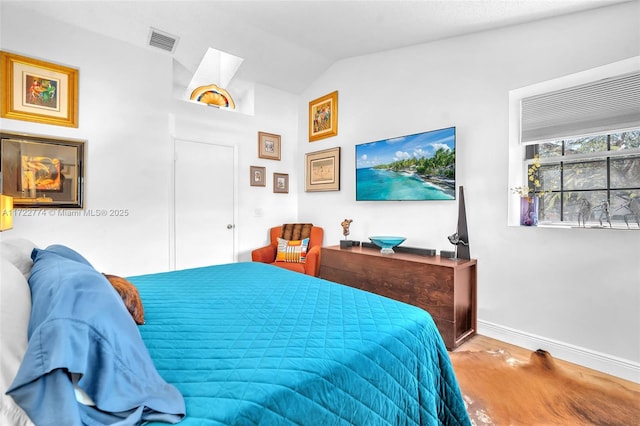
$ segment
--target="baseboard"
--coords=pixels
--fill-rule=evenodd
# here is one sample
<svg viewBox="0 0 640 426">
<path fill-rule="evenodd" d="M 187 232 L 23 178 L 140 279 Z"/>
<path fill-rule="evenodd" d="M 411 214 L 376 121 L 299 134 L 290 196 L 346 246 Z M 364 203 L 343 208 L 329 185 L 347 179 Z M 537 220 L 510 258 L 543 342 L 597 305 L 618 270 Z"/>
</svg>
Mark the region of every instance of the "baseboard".
<svg viewBox="0 0 640 426">
<path fill-rule="evenodd" d="M 551 353 L 553 357 L 599 371 L 640 384 L 640 363 L 635 362 L 554 340 L 535 335 L 482 320 L 478 320 L 478 334 L 499 340 L 531 350 L 543 349 Z"/>
</svg>

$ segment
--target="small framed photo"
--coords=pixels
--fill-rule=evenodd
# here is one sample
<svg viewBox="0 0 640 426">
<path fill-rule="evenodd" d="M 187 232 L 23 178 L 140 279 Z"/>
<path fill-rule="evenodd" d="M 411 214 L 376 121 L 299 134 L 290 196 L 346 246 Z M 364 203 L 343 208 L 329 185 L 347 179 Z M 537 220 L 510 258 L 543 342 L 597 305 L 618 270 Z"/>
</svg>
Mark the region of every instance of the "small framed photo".
<svg viewBox="0 0 640 426">
<path fill-rule="evenodd" d="M 333 136 L 338 135 L 338 91 L 333 92 L 314 100 L 309 103 L 309 142 L 311 142 Z"/>
<path fill-rule="evenodd" d="M 83 208 L 84 154 L 85 141 L 81 140 L 54 138 L 23 134 L 14 134 L 6 132 L 0 132 L 0 168 L 2 172 L 2 186 L 0 193 L 14 197 L 14 207 L 33 208 Z"/>
<path fill-rule="evenodd" d="M 0 116 L 5 118 L 21 120 L 61 126 L 78 127 L 78 70 L 73 68 L 9 53 L 2 51 L 0 55 L 0 68 L 2 77 L 0 83 Z"/>
<path fill-rule="evenodd" d="M 262 186 L 262 187 L 266 186 L 266 168 L 257 166 L 250 166 L 250 185 L 253 186 Z"/>
<path fill-rule="evenodd" d="M 275 173 L 273 175 L 273 193 L 289 193 L 289 174 Z"/>
<path fill-rule="evenodd" d="M 279 135 L 262 132 L 258 132 L 258 154 L 259 158 L 262 158 L 276 160 L 281 160 L 281 136 Z"/>
<path fill-rule="evenodd" d="M 306 154 L 305 189 L 306 192 L 321 191 L 336 191 L 340 190 L 340 147 L 309 153 Z"/>
</svg>

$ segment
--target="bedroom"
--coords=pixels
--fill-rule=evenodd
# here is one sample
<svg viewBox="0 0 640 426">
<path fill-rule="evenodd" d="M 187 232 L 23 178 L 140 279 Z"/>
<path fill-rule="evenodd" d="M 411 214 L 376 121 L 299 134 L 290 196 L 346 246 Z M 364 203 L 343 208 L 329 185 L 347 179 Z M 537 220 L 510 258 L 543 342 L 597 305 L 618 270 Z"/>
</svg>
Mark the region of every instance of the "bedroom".
<svg viewBox="0 0 640 426">
<path fill-rule="evenodd" d="M 341 236 L 340 221 L 352 217 L 351 238 L 362 240 L 376 233 L 407 235 L 407 246 L 450 249 L 446 236 L 455 230 L 456 203 L 357 203 L 353 180 L 354 144 L 455 125 L 459 134 L 457 180 L 465 189 L 472 257 L 478 259 L 478 307 L 479 333 L 532 349 L 543 347 L 558 357 L 638 382 L 640 363 L 640 274 L 638 258 L 640 243 L 637 232 L 513 227 L 507 225 L 507 207 L 513 197 L 508 190 L 509 91 L 637 56 L 640 49 L 637 0 L 594 10 L 337 61 L 298 94 L 257 83 L 255 87 L 255 115 L 247 116 L 181 102 L 174 98 L 174 66 L 171 56 L 68 25 L 13 2 L 1 2 L 1 49 L 80 68 L 80 126 L 75 129 L 1 119 L 2 130 L 87 139 L 86 209 L 130 209 L 129 217 L 15 217 L 14 229 L 0 236 L 26 237 L 43 246 L 62 242 L 83 252 L 99 269 L 125 276 L 170 270 L 176 258 L 172 248 L 172 152 L 174 139 L 208 141 L 237 147 L 234 260 L 249 260 L 251 250 L 264 244 L 270 226 L 301 219 L 325 228 L 325 244 L 337 244 Z M 341 191 L 310 193 L 304 191 L 304 153 L 340 146 L 342 150 Z M 340 128 L 337 136 L 309 144 L 306 131 L 308 101 L 337 89 L 340 94 Z M 249 187 L 249 166 L 266 166 L 269 178 L 273 172 L 290 174 L 289 194 L 274 194 L 270 188 Z M 282 135 L 283 152 L 280 162 L 257 159 L 256 136 L 260 130 Z"/>
</svg>

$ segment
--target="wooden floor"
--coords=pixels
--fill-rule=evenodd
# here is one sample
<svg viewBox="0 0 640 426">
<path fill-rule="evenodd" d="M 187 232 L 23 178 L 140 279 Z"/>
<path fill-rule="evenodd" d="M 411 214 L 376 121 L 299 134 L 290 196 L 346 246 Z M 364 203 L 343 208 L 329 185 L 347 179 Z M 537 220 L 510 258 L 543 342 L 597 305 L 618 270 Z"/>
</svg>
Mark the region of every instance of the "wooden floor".
<svg viewBox="0 0 640 426">
<path fill-rule="evenodd" d="M 532 351 L 527 349 L 484 336 L 476 335 L 454 350 L 457 351 L 493 351 L 502 350 L 509 353 L 515 359 L 525 362 L 529 360 Z M 571 374 L 575 374 L 579 376 L 587 376 L 595 380 L 600 380 L 604 379 L 613 381 L 632 391 L 640 392 L 640 384 L 629 381 L 565 361 L 554 358 L 557 366 L 562 366 L 563 369 Z"/>
</svg>

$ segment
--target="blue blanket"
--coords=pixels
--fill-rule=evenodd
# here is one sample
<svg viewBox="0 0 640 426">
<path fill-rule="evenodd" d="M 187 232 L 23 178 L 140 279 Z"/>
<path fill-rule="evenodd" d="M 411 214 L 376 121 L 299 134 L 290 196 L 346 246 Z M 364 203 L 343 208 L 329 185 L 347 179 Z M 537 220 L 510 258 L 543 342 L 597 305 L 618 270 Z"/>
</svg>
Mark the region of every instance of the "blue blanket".
<svg viewBox="0 0 640 426">
<path fill-rule="evenodd" d="M 129 278 L 139 289 L 144 304 L 146 324 L 139 329 L 160 374 L 179 389 L 185 398 L 187 414 L 181 425 L 465 425 L 469 421 L 446 349 L 429 314 L 419 308 L 345 286 L 260 263 L 239 263 L 133 277 Z"/>
<path fill-rule="evenodd" d="M 165 382 L 158 374 L 142 340 L 136 325 L 119 296 L 107 280 L 77 253 L 56 246 L 48 250 L 33 249 L 34 264 L 29 282 L 32 295 L 32 311 L 29 326 L 29 339 L 27 351 L 14 381 L 7 392 L 22 407 L 37 426 L 61 426 L 117 424 L 121 426 L 138 424 L 145 420 L 175 423 L 182 419 L 185 410 L 183 398 L 175 387 Z M 79 376 L 78 386 L 83 389 L 95 405 L 78 404 L 71 375 Z"/>
</svg>

